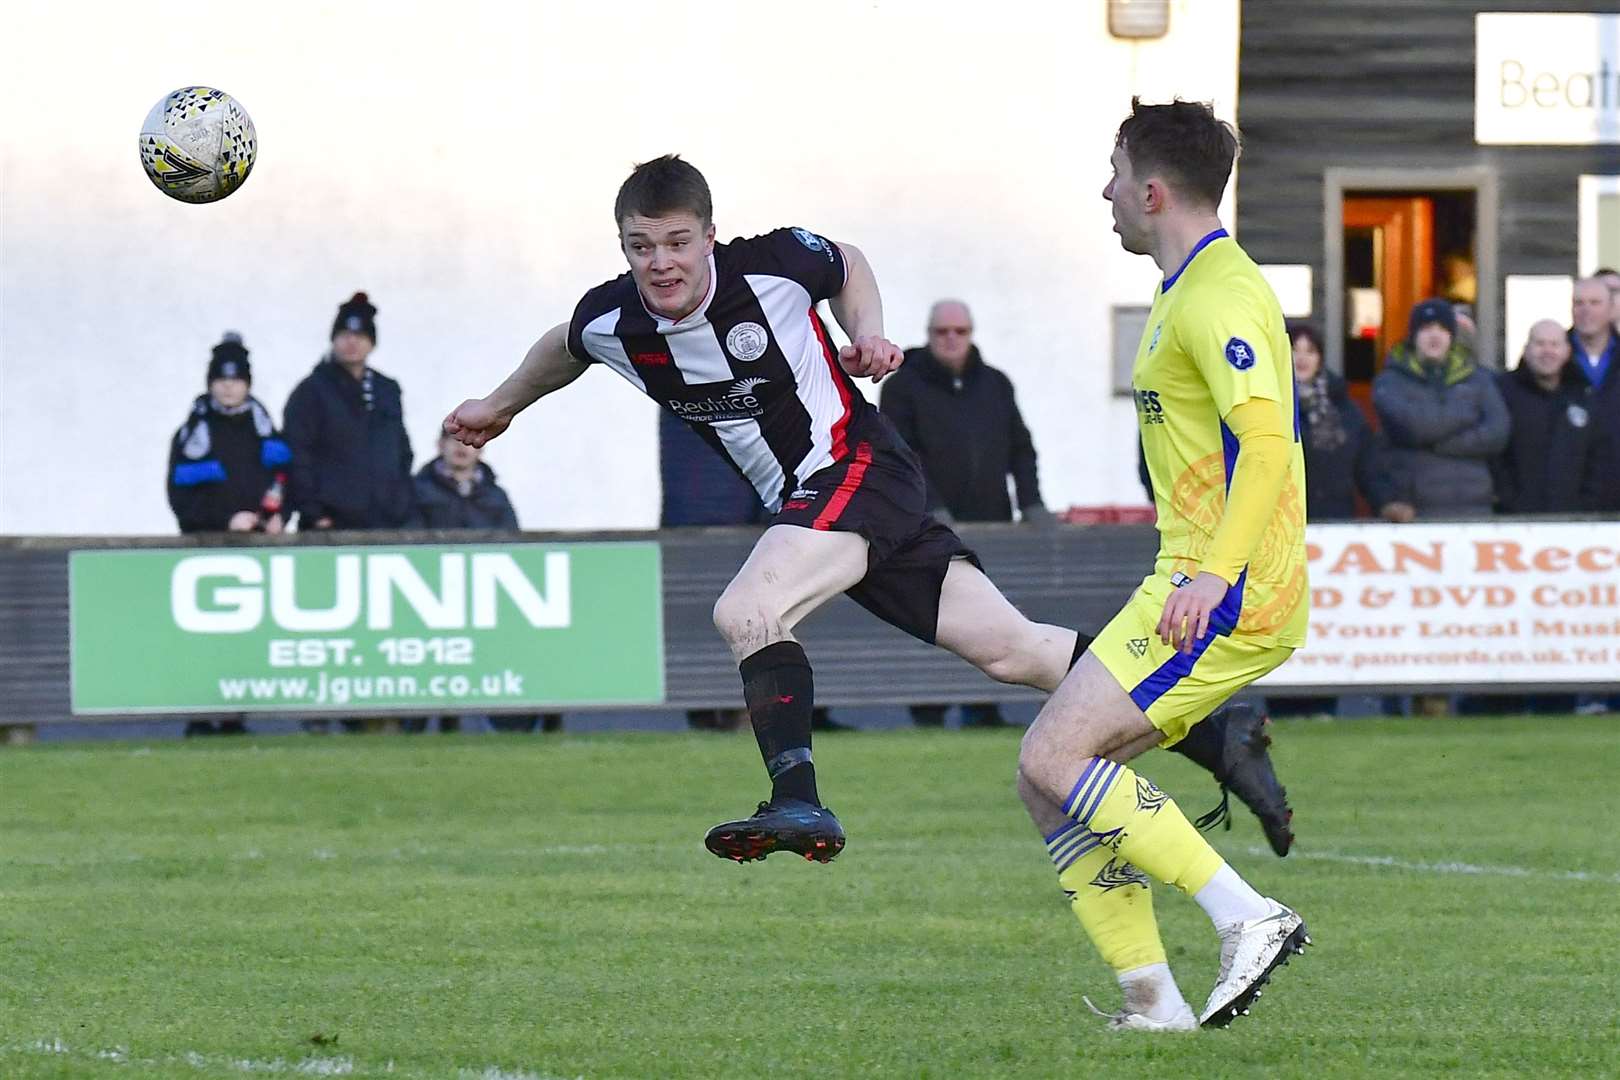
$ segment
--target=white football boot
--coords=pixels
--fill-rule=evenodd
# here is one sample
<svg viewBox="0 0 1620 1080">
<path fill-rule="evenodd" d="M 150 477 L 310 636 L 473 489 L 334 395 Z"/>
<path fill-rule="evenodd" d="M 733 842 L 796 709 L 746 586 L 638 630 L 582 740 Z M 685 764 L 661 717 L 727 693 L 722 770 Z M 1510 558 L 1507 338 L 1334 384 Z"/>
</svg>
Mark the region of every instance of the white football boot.
<svg viewBox="0 0 1620 1080">
<path fill-rule="evenodd" d="M 1311 941 L 1300 915 L 1267 897 L 1270 910 L 1263 916 L 1237 924 L 1221 934 L 1221 959 L 1219 976 L 1200 1017 L 1200 1023 L 1206 1027 L 1225 1027 L 1239 1016 L 1248 1014 L 1250 1005 L 1261 996 L 1261 990 L 1276 968 L 1286 963 L 1291 955 L 1302 954 Z"/>
<path fill-rule="evenodd" d="M 1177 1032 L 1193 1032 L 1198 1030 L 1198 1023 L 1189 1006 L 1183 1003 L 1178 1013 L 1166 1020 L 1157 1020 L 1143 1013 L 1130 1011 L 1127 1004 L 1127 1009 L 1117 1013 L 1107 1013 L 1097 1008 L 1087 996 L 1083 1000 L 1093 1013 L 1106 1019 L 1108 1030 L 1115 1031 Z"/>
</svg>

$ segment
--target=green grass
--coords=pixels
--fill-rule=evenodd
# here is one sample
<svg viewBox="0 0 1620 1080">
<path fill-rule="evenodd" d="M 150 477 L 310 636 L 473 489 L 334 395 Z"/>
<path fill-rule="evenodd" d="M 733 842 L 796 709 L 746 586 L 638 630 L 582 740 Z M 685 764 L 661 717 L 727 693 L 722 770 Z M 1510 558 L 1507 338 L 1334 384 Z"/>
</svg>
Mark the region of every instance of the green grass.
<svg viewBox="0 0 1620 1080">
<path fill-rule="evenodd" d="M 1214 840 L 1242 873 L 1307 916 L 1317 947 L 1282 971 L 1252 1016 L 1227 1031 L 1180 1037 L 1110 1036 L 1079 999 L 1115 1004 L 1112 978 L 1085 943 L 1011 789 L 1015 734 L 906 732 L 822 738 L 817 748 L 824 793 L 852 834 L 849 850 L 828 868 L 782 857 L 740 868 L 711 858 L 699 840 L 713 821 L 750 808 L 762 788 L 758 757 L 748 736 L 294 738 L 155 745 L 58 745 L 0 752 L 0 1077 L 151 1077 L 338 1074 L 360 1077 L 1178 1077 L 1620 1074 L 1615 998 L 1620 960 L 1620 729 L 1612 718 L 1279 724 L 1277 757 L 1298 809 L 1301 850 L 1284 862 L 1269 856 L 1248 816 Z M 1172 964 L 1196 1008 L 1214 975 L 1216 941 L 1194 904 L 1161 888 L 1157 904 Z M 1154 753 L 1138 764 L 1195 815 L 1215 792 L 1183 758 Z M 1343 861 L 1388 856 L 1406 867 Z"/>
</svg>

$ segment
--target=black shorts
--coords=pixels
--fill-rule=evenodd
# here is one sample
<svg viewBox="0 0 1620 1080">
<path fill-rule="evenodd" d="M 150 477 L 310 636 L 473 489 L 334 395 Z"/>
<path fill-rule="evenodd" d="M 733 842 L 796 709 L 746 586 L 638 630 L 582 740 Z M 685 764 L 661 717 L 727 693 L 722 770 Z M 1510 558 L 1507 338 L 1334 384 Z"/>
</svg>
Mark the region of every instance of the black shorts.
<svg viewBox="0 0 1620 1080">
<path fill-rule="evenodd" d="M 951 529 L 926 512 L 926 482 L 919 462 L 909 449 L 862 441 L 842 460 L 813 474 L 786 500 L 770 524 L 793 525 L 823 531 L 854 531 L 869 543 L 867 575 L 846 594 L 882 620 L 931 645 L 935 642 L 940 596 L 946 572 L 952 559 L 965 558 L 982 569 L 979 559 Z"/>
</svg>

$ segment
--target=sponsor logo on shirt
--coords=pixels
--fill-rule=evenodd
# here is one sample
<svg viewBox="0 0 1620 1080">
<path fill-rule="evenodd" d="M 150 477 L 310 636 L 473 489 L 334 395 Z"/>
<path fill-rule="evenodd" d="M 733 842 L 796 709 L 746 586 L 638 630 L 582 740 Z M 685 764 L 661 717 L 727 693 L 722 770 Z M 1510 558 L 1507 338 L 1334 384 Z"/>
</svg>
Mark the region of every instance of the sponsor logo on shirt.
<svg viewBox="0 0 1620 1080">
<path fill-rule="evenodd" d="M 1231 336 L 1225 346 L 1224 353 L 1228 363 L 1236 369 L 1241 371 L 1251 369 L 1256 361 L 1256 355 L 1252 346 L 1241 338 Z"/>
<path fill-rule="evenodd" d="M 691 388 L 700 393 L 708 390 L 706 396 L 684 399 L 670 398 L 666 407 L 683 419 L 696 423 L 711 423 L 730 420 L 753 419 L 763 415 L 764 407 L 760 397 L 753 391 L 770 380 L 762 378 L 744 378 L 730 384 L 711 384 Z"/>
<path fill-rule="evenodd" d="M 1134 394 L 1140 420 L 1143 425 L 1163 424 L 1165 420 L 1164 409 L 1161 403 L 1158 391 L 1136 388 Z"/>
<path fill-rule="evenodd" d="M 818 491 L 814 489 L 798 488 L 791 493 L 790 498 L 795 499 L 815 499 L 818 495 Z"/>
<path fill-rule="evenodd" d="M 666 352 L 640 352 L 632 355 L 632 362 L 637 366 L 667 366 L 673 363 L 671 355 Z"/>
</svg>

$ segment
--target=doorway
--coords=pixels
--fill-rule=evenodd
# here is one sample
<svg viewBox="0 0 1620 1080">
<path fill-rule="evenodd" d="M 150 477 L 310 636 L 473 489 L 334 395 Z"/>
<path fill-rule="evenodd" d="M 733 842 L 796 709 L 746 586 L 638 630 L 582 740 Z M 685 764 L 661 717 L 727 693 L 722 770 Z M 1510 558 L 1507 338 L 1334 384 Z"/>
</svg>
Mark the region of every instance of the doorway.
<svg viewBox="0 0 1620 1080">
<path fill-rule="evenodd" d="M 1344 375 L 1351 395 L 1376 425 L 1371 404 L 1371 385 L 1392 349 L 1406 338 L 1410 310 L 1422 299 L 1439 295 L 1458 305 L 1462 336 L 1483 365 L 1498 367 L 1499 285 L 1496 274 L 1496 191 L 1494 174 L 1484 170 L 1328 170 L 1325 174 L 1324 330 L 1328 366 Z"/>
</svg>

